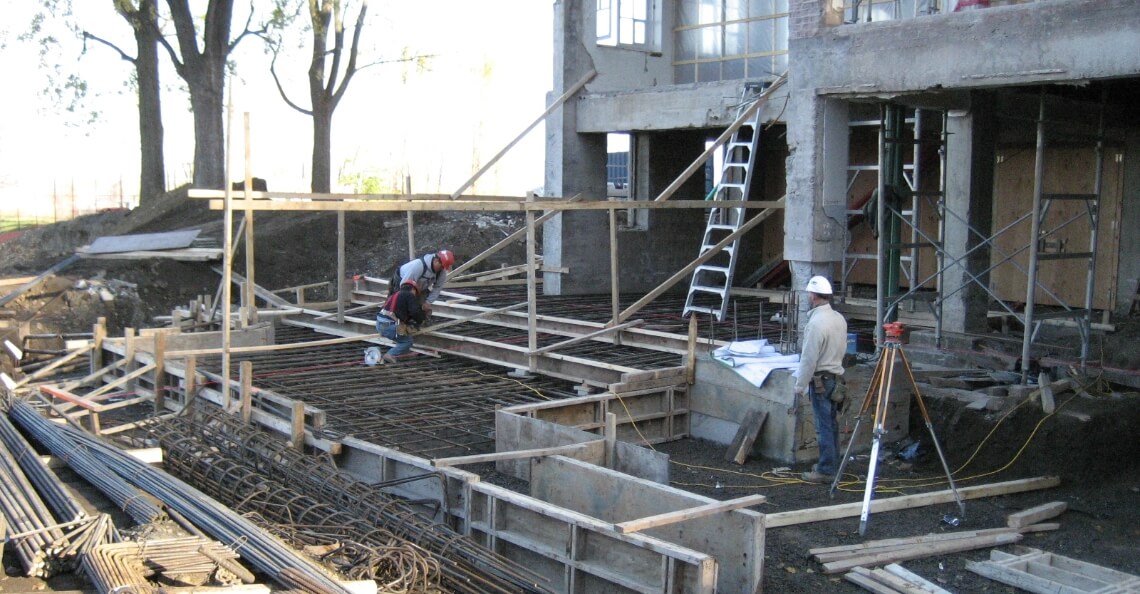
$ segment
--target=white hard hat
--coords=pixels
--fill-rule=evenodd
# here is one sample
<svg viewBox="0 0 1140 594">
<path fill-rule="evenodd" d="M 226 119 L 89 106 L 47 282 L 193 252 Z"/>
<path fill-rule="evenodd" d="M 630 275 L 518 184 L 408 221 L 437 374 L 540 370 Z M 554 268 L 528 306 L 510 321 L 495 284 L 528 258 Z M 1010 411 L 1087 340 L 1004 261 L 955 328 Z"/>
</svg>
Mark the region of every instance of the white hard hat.
<svg viewBox="0 0 1140 594">
<path fill-rule="evenodd" d="M 832 295 L 832 288 L 830 282 L 822 276 L 817 275 L 810 278 L 806 287 L 806 291 L 819 294 L 828 295 Z"/>
</svg>

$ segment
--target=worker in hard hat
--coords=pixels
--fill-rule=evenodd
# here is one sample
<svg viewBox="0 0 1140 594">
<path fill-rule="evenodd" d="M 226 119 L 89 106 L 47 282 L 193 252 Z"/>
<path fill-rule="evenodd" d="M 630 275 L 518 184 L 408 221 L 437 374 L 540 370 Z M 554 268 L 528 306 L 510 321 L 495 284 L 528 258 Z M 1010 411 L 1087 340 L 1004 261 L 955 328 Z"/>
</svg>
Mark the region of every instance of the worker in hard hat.
<svg viewBox="0 0 1140 594">
<path fill-rule="evenodd" d="M 420 305 L 418 284 L 410 279 L 402 282 L 398 291 L 389 296 L 376 318 L 376 331 L 396 344 L 382 356 L 382 361 L 392 363 L 397 361 L 396 357 L 406 352 L 413 346 L 414 340 L 412 334 L 427 318 Z"/>
<path fill-rule="evenodd" d="M 395 284 L 390 284 L 390 288 L 409 280 L 415 281 L 420 291 L 420 303 L 426 314 L 431 315 L 431 306 L 439 297 L 447 280 L 447 275 L 455 263 L 455 257 L 452 251 L 446 249 L 442 249 L 414 259 L 400 266 L 397 274 L 400 280 Z"/>
<path fill-rule="evenodd" d="M 837 410 L 840 403 L 833 401 L 837 383 L 842 381 L 844 370 L 842 363 L 846 350 L 847 324 L 843 316 L 831 308 L 832 290 L 830 282 L 822 276 L 812 276 L 806 286 L 810 306 L 803 335 L 799 366 L 796 373 L 795 394 L 808 394 L 812 406 L 818 442 L 819 460 L 810 471 L 803 473 L 802 479 L 811 482 L 830 482 L 839 468 Z"/>
</svg>

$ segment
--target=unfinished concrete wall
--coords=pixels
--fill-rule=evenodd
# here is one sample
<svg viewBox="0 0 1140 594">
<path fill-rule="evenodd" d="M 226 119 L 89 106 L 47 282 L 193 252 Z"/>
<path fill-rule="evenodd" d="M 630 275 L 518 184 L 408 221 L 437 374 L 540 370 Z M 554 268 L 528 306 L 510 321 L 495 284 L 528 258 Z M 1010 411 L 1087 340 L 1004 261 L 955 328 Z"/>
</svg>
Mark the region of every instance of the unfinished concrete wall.
<svg viewBox="0 0 1140 594">
<path fill-rule="evenodd" d="M 1140 4 L 1132 0 L 1071 0 L 1062 2 L 1036 2 L 902 20 L 852 24 L 827 28 L 815 36 L 794 37 L 789 44 L 795 82 L 820 94 L 865 94 L 959 88 L 972 88 L 1132 76 L 1140 75 L 1140 36 L 1136 35 L 1135 23 L 1140 22 Z M 794 14 L 800 4 L 819 7 L 819 0 L 792 0 Z"/>
</svg>

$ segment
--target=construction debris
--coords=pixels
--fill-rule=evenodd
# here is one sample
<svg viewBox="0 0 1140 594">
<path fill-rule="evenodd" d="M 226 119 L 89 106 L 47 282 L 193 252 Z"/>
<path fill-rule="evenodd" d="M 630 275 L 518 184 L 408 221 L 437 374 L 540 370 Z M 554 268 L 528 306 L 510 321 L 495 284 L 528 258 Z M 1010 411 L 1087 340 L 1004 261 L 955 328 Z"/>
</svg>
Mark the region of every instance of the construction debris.
<svg viewBox="0 0 1140 594">
<path fill-rule="evenodd" d="M 991 551 L 990 560 L 979 562 L 968 562 L 965 567 L 970 571 L 994 580 L 1031 592 L 1046 594 L 1064 593 L 1073 594 L 1088 592 L 1140 592 L 1140 577 L 1060 555 L 1026 547 L 1016 547 L 1013 554 L 996 550 Z"/>
<path fill-rule="evenodd" d="M 863 567 L 855 567 L 848 573 L 844 575 L 844 579 L 878 594 L 916 594 L 920 593 L 941 594 L 950 594 L 948 591 L 897 564 L 890 564 L 881 569 L 867 569 Z"/>
<path fill-rule="evenodd" d="M 1007 526 L 1014 528 L 1021 528 L 1039 523 L 1040 521 L 1056 517 L 1063 513 L 1067 508 L 1067 503 L 1063 502 L 1051 502 L 1009 515 L 1007 519 Z"/>
<path fill-rule="evenodd" d="M 933 556 L 1016 543 L 1023 537 L 1020 530 L 1012 528 L 993 529 L 871 541 L 865 543 L 813 549 L 808 552 L 812 558 L 823 565 L 825 574 L 833 574 L 851 570 L 860 566 L 873 566 Z"/>
</svg>

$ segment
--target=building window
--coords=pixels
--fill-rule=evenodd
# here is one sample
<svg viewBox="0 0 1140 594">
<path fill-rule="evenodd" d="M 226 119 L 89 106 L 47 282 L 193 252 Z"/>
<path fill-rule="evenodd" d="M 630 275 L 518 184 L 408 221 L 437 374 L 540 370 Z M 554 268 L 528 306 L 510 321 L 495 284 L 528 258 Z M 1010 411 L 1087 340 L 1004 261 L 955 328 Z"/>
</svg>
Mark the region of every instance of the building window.
<svg viewBox="0 0 1140 594">
<path fill-rule="evenodd" d="M 650 51 L 657 51 L 656 42 L 654 33 L 653 6 L 652 0 L 597 0 L 596 23 L 597 42 L 599 45 L 646 49 Z"/>
<path fill-rule="evenodd" d="M 675 84 L 729 80 L 772 78 L 785 72 L 787 68 L 789 0 L 680 0 L 677 4 L 676 26 L 674 32 L 675 51 L 673 60 Z"/>
</svg>

